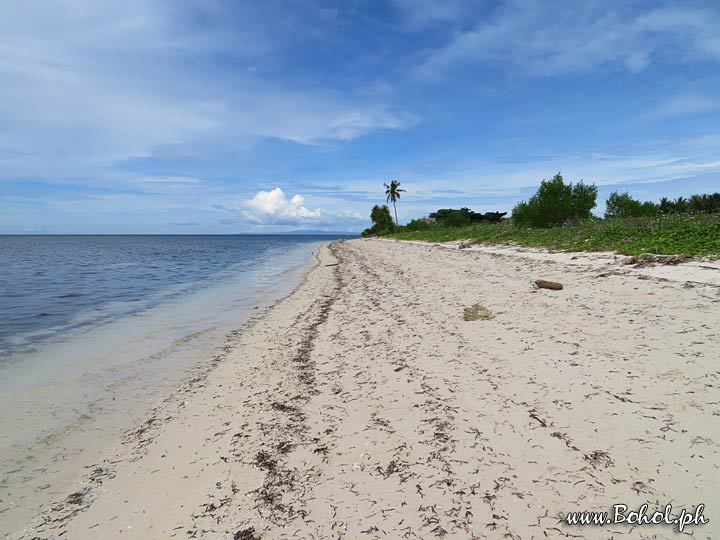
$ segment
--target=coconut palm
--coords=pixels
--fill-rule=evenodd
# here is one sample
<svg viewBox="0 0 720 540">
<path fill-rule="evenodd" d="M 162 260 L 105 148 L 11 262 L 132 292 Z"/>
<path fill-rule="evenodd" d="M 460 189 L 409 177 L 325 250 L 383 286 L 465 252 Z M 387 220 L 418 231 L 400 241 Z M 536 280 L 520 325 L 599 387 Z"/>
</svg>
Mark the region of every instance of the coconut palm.
<svg viewBox="0 0 720 540">
<path fill-rule="evenodd" d="M 671 200 L 667 197 L 662 197 L 659 202 L 659 208 L 662 213 L 667 214 L 671 212 L 673 204 Z"/>
<path fill-rule="evenodd" d="M 400 188 L 401 183 L 396 180 L 391 180 L 390 184 L 385 183 L 383 184 L 386 189 L 385 193 L 387 198 L 386 200 L 388 203 L 392 202 L 394 208 L 395 218 L 396 225 L 399 225 L 397 215 L 396 204 L 396 200 L 400 199 L 400 193 L 406 191 Z"/>
<path fill-rule="evenodd" d="M 696 194 L 689 197 L 688 204 L 691 210 L 695 212 L 700 212 L 704 211 L 705 207 L 705 199 L 703 195 Z"/>
<path fill-rule="evenodd" d="M 687 212 L 688 208 L 688 203 L 686 199 L 681 196 L 676 199 L 675 200 L 673 204 L 674 206 L 674 212 L 677 213 L 683 213 Z"/>
</svg>

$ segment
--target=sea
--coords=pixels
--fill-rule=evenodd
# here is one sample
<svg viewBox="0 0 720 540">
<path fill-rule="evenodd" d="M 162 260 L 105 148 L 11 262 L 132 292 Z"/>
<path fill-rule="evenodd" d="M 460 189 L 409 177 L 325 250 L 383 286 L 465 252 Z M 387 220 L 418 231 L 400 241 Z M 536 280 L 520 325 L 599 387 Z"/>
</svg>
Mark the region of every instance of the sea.
<svg viewBox="0 0 720 540">
<path fill-rule="evenodd" d="M 109 444 L 141 420 L 148 411 L 224 343 L 228 333 L 241 327 L 252 315 L 291 291 L 318 245 L 340 236 L 284 235 L 77 235 L 0 236 L 0 523 L 0 534 L 15 530 L 76 482 L 83 469 L 100 461 Z"/>
</svg>

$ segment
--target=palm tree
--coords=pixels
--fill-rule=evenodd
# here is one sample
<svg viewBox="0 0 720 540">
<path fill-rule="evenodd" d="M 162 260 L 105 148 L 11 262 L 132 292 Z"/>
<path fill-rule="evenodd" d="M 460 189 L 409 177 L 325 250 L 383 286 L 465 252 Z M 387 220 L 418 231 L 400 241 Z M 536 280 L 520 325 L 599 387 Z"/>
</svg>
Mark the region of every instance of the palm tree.
<svg viewBox="0 0 720 540">
<path fill-rule="evenodd" d="M 697 194 L 690 196 L 688 201 L 689 205 L 692 210 L 696 212 L 700 212 L 704 211 L 705 207 L 705 196 Z"/>
<path fill-rule="evenodd" d="M 668 197 L 662 197 L 659 202 L 659 208 L 661 212 L 665 214 L 670 213 L 672 207 L 672 203 Z"/>
<path fill-rule="evenodd" d="M 396 225 L 399 225 L 397 215 L 396 204 L 396 200 L 400 199 L 400 193 L 406 191 L 400 188 L 401 183 L 396 180 L 391 180 L 390 184 L 385 183 L 383 184 L 386 189 L 385 193 L 387 197 L 386 201 L 389 202 L 388 203 L 392 201 L 394 209 Z"/>
<path fill-rule="evenodd" d="M 675 200 L 674 204 L 676 213 L 683 213 L 687 212 L 688 208 L 688 203 L 686 199 L 684 197 L 680 196 Z"/>
</svg>

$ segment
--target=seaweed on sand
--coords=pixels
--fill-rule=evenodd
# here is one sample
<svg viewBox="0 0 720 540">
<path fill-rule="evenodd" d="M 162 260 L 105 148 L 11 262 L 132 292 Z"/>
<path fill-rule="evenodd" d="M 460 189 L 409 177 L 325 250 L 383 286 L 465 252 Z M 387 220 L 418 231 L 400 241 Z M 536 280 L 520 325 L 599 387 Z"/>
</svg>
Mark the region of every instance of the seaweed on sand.
<svg viewBox="0 0 720 540">
<path fill-rule="evenodd" d="M 249 527 L 244 529 L 243 529 L 236 532 L 233 537 L 233 540 L 260 540 L 261 537 L 255 533 L 254 527 Z"/>
</svg>

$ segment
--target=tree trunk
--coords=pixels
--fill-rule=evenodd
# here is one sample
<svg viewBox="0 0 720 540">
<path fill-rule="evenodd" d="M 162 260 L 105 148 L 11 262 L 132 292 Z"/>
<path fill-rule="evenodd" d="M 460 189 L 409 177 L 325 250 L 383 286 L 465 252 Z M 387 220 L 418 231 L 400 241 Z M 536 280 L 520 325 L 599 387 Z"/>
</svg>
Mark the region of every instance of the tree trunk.
<svg viewBox="0 0 720 540">
<path fill-rule="evenodd" d="M 394 210 L 395 216 L 396 226 L 399 226 L 397 215 L 396 204 L 394 200 L 393 201 Z"/>
</svg>

